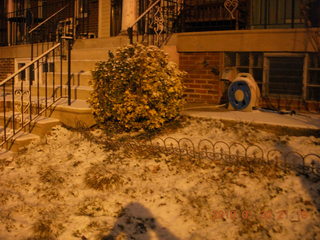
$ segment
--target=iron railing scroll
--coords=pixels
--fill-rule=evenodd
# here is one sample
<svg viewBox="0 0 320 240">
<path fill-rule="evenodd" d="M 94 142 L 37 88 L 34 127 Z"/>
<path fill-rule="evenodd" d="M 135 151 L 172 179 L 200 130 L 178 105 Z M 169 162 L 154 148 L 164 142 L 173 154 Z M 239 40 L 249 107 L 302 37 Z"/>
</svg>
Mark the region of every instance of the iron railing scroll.
<svg viewBox="0 0 320 240">
<path fill-rule="evenodd" d="M 131 44 L 136 43 L 141 43 L 147 45 L 153 45 L 161 47 L 166 43 L 172 34 L 176 31 L 177 23 L 178 18 L 181 5 L 177 1 L 169 0 L 156 0 L 145 10 L 127 30 L 129 38 Z"/>
</svg>

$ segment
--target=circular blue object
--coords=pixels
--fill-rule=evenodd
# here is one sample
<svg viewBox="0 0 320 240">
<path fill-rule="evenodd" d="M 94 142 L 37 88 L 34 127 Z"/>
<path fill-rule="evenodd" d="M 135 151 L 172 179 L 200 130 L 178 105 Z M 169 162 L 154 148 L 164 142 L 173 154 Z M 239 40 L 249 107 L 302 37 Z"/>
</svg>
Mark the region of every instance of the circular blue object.
<svg viewBox="0 0 320 240">
<path fill-rule="evenodd" d="M 250 88 L 247 83 L 248 82 L 242 81 L 235 81 L 230 84 L 228 91 L 228 96 L 229 102 L 232 106 L 233 108 L 237 110 L 241 110 L 245 108 L 250 104 L 251 98 L 251 92 Z M 240 100 L 236 98 L 236 91 L 238 91 L 238 90 L 242 92 L 243 96 L 244 97 Z"/>
</svg>

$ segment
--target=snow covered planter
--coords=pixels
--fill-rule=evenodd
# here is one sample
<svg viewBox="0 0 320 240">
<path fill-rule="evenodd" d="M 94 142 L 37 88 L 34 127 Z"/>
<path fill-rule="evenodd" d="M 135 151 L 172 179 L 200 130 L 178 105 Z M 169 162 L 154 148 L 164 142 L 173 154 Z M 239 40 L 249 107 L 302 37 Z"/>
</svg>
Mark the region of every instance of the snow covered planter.
<svg viewBox="0 0 320 240">
<path fill-rule="evenodd" d="M 123 130 L 136 130 L 141 129 L 150 130 L 160 128 L 167 122 L 178 116 L 183 103 L 183 91 L 182 78 L 185 74 L 180 71 L 174 63 L 168 61 L 167 55 L 161 50 L 154 46 L 144 46 L 139 44 L 135 44 L 120 48 L 116 51 L 115 55 L 109 52 L 109 60 L 102 62 L 98 62 L 93 73 L 93 80 L 92 85 L 94 90 L 89 100 L 93 113 L 98 124 L 102 125 L 111 123 L 115 124 Z"/>
</svg>

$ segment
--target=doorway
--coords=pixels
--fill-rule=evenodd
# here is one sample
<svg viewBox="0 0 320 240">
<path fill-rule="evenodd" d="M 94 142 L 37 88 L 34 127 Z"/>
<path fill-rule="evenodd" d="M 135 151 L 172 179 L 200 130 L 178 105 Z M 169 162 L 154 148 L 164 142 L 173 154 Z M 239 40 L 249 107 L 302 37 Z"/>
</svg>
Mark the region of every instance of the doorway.
<svg viewBox="0 0 320 240">
<path fill-rule="evenodd" d="M 122 16 L 122 0 L 112 0 L 111 3 L 111 23 L 110 32 L 110 36 L 117 36 L 121 32 Z"/>
</svg>

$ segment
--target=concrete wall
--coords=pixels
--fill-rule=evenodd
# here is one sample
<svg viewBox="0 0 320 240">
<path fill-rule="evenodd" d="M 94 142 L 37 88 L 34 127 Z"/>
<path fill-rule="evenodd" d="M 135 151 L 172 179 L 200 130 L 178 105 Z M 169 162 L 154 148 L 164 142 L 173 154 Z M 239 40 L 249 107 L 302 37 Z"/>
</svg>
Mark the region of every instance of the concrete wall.
<svg viewBox="0 0 320 240">
<path fill-rule="evenodd" d="M 31 45 L 27 44 L 25 45 L 19 45 L 4 47 L 0 47 L 0 58 L 28 58 L 30 57 L 31 49 Z M 40 46 L 39 47 L 40 49 Z M 41 51 L 42 53 L 42 50 Z"/>
<path fill-rule="evenodd" d="M 178 52 L 208 52 L 233 51 L 237 52 L 242 51 L 247 51 L 252 52 L 256 51 L 267 52 L 312 52 L 316 50 L 311 45 L 308 32 L 304 29 L 265 29 L 261 30 L 249 30 L 227 31 L 204 32 L 196 33 L 182 33 L 177 35 L 177 48 Z M 320 31 L 320 29 L 316 30 Z"/>
<path fill-rule="evenodd" d="M 110 23 L 111 4 L 111 0 L 99 0 L 99 15 L 98 20 L 99 24 L 98 29 L 98 37 L 101 38 L 105 38 L 110 37 L 110 27 L 111 21 Z"/>
</svg>

